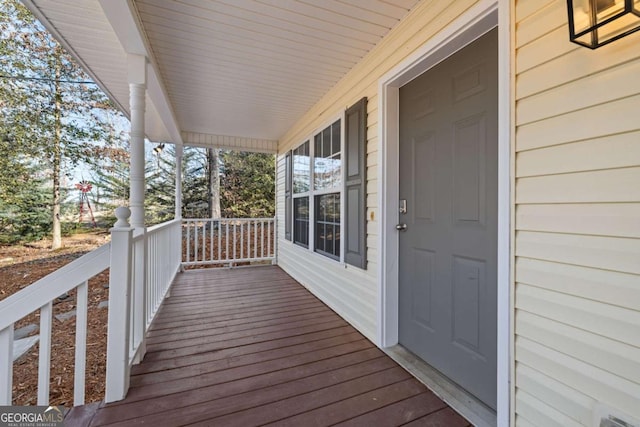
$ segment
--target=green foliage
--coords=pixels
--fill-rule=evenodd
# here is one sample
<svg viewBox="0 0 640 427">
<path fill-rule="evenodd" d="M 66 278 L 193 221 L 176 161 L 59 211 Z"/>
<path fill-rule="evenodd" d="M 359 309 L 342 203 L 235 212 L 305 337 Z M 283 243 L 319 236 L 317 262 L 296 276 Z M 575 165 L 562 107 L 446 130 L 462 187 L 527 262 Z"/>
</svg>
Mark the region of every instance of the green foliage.
<svg viewBox="0 0 640 427">
<path fill-rule="evenodd" d="M 219 154 L 220 170 L 220 201 L 222 217 L 231 218 L 254 217 L 272 217 L 275 213 L 275 156 L 267 154 L 220 150 Z M 204 218 L 209 217 L 208 191 L 209 185 L 206 149 L 194 147 L 185 147 L 183 159 L 183 218 Z"/>
<path fill-rule="evenodd" d="M 129 197 L 129 147 L 128 142 L 124 139 L 119 147 L 112 147 L 108 150 L 101 150 L 101 155 L 96 155 L 92 162 L 92 177 L 91 182 L 93 186 L 93 190 L 100 195 L 100 206 L 96 206 L 96 208 L 107 214 L 102 218 L 103 226 L 108 229 L 115 221 L 115 209 L 120 206 L 124 206 L 128 205 Z"/>
<path fill-rule="evenodd" d="M 171 144 L 167 144 L 162 152 L 158 154 L 154 154 L 155 159 L 147 159 L 146 174 L 147 187 L 145 195 L 145 222 L 150 225 L 165 222 L 175 218 L 175 146 Z"/>
<path fill-rule="evenodd" d="M 15 188 L 0 198 L 0 229 L 4 231 L 0 235 L 0 244 L 12 244 L 21 241 L 33 241 L 41 239 L 51 232 L 50 189 L 46 188 L 42 181 L 31 180 L 29 190 Z"/>
<path fill-rule="evenodd" d="M 183 191 L 183 201 L 182 214 L 184 218 L 205 218 L 209 216 L 208 210 L 207 193 L 208 184 L 206 171 L 206 155 L 204 149 L 195 147 L 185 147 L 183 157 L 183 179 L 182 183 Z"/>
<path fill-rule="evenodd" d="M 221 156 L 222 161 L 221 182 L 221 206 L 223 217 L 234 217 L 238 218 L 249 217 L 273 217 L 275 213 L 275 156 L 267 154 L 231 151 L 222 151 Z"/>
<path fill-rule="evenodd" d="M 62 184 L 65 175 L 69 176 L 73 168 L 81 163 L 92 159 L 94 148 L 108 145 L 114 132 L 114 117 L 122 117 L 106 96 L 72 58 L 18 0 L 0 0 L 0 132 L 0 189 L 2 196 L 0 215 L 4 220 L 2 232 L 4 240 L 27 239 L 42 235 L 39 231 L 27 230 L 20 222 L 36 212 L 38 220 L 44 216 L 39 213 L 44 205 L 49 207 L 49 221 L 54 224 L 47 229 L 54 231 L 54 240 L 60 229 L 60 210 L 64 199 Z M 48 188 L 49 196 L 43 193 L 36 199 L 33 195 L 33 188 Z M 40 224 L 35 230 L 45 229 Z"/>
<path fill-rule="evenodd" d="M 58 236 L 62 228 L 58 217 L 77 218 L 77 192 L 65 190 L 63 186 L 65 176 L 71 178 L 77 165 L 89 165 L 94 191 L 99 192 L 104 202 L 103 208 L 110 213 L 118 206 L 127 205 L 129 198 L 129 137 L 124 131 L 128 123 L 106 96 L 22 4 L 16 0 L 0 0 L 0 243 L 39 239 L 52 232 Z M 274 215 L 274 155 L 215 150 L 209 153 L 203 148 L 185 147 L 183 159 L 183 217 L 208 217 L 215 208 L 218 192 L 223 217 L 270 217 Z M 173 219 L 175 198 L 175 148 L 168 143 L 164 151 L 156 157 L 148 156 L 146 168 L 147 188 L 146 199 L 147 225 Z M 216 189 L 215 175 L 219 165 L 220 189 Z M 70 199 L 68 208 L 64 209 L 65 199 Z M 114 218 L 106 218 L 107 227 Z M 218 161 L 212 161 L 218 153 Z"/>
</svg>

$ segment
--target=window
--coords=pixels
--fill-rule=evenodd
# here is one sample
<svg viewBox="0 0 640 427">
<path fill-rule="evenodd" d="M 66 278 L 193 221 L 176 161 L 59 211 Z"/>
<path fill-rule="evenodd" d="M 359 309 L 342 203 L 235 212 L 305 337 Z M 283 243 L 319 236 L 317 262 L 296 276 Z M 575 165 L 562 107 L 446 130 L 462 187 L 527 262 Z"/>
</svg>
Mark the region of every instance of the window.
<svg viewBox="0 0 640 427">
<path fill-rule="evenodd" d="M 345 134 L 344 148 L 342 139 L 343 129 L 343 119 L 337 120 L 294 149 L 285 161 L 293 163 L 285 179 L 291 181 L 293 203 L 291 219 L 286 219 L 288 227 L 292 229 L 292 242 L 335 260 L 343 260 L 347 263 L 365 269 L 366 263 L 366 97 L 346 110 L 344 118 Z M 287 193 L 285 188 L 285 209 L 289 209 L 286 203 Z"/>
<path fill-rule="evenodd" d="M 340 261 L 340 230 L 341 176 L 342 172 L 341 153 L 341 120 L 338 120 L 314 136 L 314 162 L 313 179 L 314 205 L 314 247 L 314 251 Z"/>
<path fill-rule="evenodd" d="M 292 151 L 292 162 L 293 212 L 292 216 L 293 242 L 299 245 L 340 261 L 341 247 L 340 233 L 341 223 L 340 209 L 342 188 L 341 131 L 341 120 L 337 120 Z"/>
<path fill-rule="evenodd" d="M 293 159 L 293 242 L 305 247 L 309 246 L 309 205 L 310 183 L 310 151 L 309 146 L 311 142 L 307 141 L 292 151 Z"/>
</svg>

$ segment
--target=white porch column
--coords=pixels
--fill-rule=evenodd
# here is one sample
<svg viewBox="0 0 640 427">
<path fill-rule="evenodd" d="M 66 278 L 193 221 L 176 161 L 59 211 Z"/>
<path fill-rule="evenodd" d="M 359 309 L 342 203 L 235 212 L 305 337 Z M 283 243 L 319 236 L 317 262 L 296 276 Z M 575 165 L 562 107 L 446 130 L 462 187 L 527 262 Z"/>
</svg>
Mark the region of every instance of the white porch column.
<svg viewBox="0 0 640 427">
<path fill-rule="evenodd" d="M 131 124 L 130 139 L 130 197 L 129 206 L 131 213 L 130 226 L 135 229 L 135 236 L 143 235 L 144 236 L 133 245 L 134 256 L 133 275 L 134 279 L 130 303 L 132 308 L 132 341 L 135 352 L 134 363 L 140 363 L 146 352 L 146 313 L 147 257 L 147 241 L 145 223 L 145 209 L 144 204 L 146 183 L 145 178 L 145 149 L 144 145 L 145 133 L 145 110 L 147 75 L 147 57 L 140 55 L 128 54 L 128 78 L 130 90 L 130 120 Z"/>
<path fill-rule="evenodd" d="M 128 77 L 130 92 L 130 120 L 131 124 L 130 139 L 130 196 L 131 226 L 135 228 L 144 227 L 145 223 L 144 216 L 145 181 L 145 151 L 144 147 L 145 129 L 145 102 L 147 75 L 147 57 L 139 55 L 128 54 Z"/>
<path fill-rule="evenodd" d="M 176 164 L 175 171 L 176 175 L 175 190 L 175 218 L 177 219 L 182 218 L 182 170 L 183 148 L 183 144 L 176 144 L 175 149 L 175 160 Z"/>
</svg>

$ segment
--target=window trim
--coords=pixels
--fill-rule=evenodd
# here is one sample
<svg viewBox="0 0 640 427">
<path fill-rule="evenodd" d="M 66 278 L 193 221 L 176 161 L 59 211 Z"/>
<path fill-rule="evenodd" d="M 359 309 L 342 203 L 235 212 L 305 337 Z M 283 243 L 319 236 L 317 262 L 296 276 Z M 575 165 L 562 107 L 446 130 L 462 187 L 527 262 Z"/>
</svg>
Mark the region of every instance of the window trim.
<svg viewBox="0 0 640 427">
<path fill-rule="evenodd" d="M 293 181 L 293 171 L 292 173 L 293 165 L 293 157 L 292 150 L 288 150 L 285 155 L 285 189 L 284 194 L 285 202 L 284 206 L 285 212 L 285 240 L 292 241 L 293 239 Z"/>
<path fill-rule="evenodd" d="M 301 242 L 296 240 L 296 199 L 306 198 L 308 199 L 309 221 L 308 230 L 310 231 L 312 224 L 311 220 L 313 217 L 311 213 L 312 206 L 311 202 L 312 194 L 312 187 L 313 185 L 311 171 L 309 175 L 309 190 L 298 193 L 295 192 L 295 151 L 305 144 L 308 144 L 310 172 L 312 169 L 313 161 L 311 149 L 311 140 L 307 138 L 302 142 L 291 149 L 292 156 L 291 161 L 292 164 L 291 169 L 291 179 L 292 183 L 291 196 L 292 200 L 291 205 L 292 209 L 291 220 L 291 240 L 294 244 L 303 248 L 308 249 L 310 240 L 310 233 L 307 234 L 307 245 Z"/>
</svg>

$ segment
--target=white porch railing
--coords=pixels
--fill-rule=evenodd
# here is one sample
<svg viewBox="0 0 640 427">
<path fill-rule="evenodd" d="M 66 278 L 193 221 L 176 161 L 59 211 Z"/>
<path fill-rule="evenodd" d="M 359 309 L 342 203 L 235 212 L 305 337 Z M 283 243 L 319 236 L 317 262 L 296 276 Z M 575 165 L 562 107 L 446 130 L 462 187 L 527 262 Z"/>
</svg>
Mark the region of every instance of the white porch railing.
<svg viewBox="0 0 640 427">
<path fill-rule="evenodd" d="M 228 218 L 223 219 L 185 219 L 182 223 L 183 251 L 183 265 L 187 266 L 198 265 L 227 265 L 231 266 L 243 263 L 262 261 L 275 261 L 276 248 L 275 233 L 275 218 L 267 218 L 249 219 L 245 218 Z"/>
<path fill-rule="evenodd" d="M 85 381 L 88 295 L 88 280 L 110 267 L 106 386 L 105 401 L 110 402 L 124 398 L 128 390 L 130 367 L 144 357 L 146 333 L 162 302 L 168 293 L 171 284 L 181 265 L 181 220 L 174 220 L 134 233 L 128 222 L 130 211 L 126 208 L 117 208 L 116 213 L 118 220 L 111 232 L 112 242 L 77 259 L 15 294 L 0 302 L 0 405 L 12 405 L 14 324 L 32 312 L 39 310 L 40 317 L 38 377 L 38 405 L 49 405 L 52 322 L 53 302 L 58 296 L 76 289 L 76 335 L 74 370 L 74 405 L 83 405 L 85 400 Z"/>
<path fill-rule="evenodd" d="M 147 259 L 148 265 L 148 269 L 146 301 L 146 308 L 147 312 L 146 319 L 145 330 L 148 330 L 160 306 L 164 299 L 168 294 L 169 289 L 181 265 L 181 220 L 177 219 L 151 227 L 147 229 L 148 255 Z"/>
<path fill-rule="evenodd" d="M 75 289 L 77 293 L 74 393 L 74 405 L 83 405 L 85 398 L 85 381 L 88 295 L 88 280 L 110 267 L 106 386 L 105 401 L 111 402 L 123 399 L 127 394 L 131 366 L 143 359 L 146 349 L 145 340 L 146 334 L 181 265 L 222 264 L 232 265 L 258 261 L 275 261 L 275 218 L 247 219 L 201 219 L 175 220 L 146 229 L 134 230 L 127 222 L 131 212 L 126 208 L 117 208 L 116 213 L 118 220 L 111 231 L 112 242 L 85 255 L 0 302 L 0 405 L 12 405 L 13 350 L 14 324 L 31 313 L 40 310 L 40 335 L 38 381 L 38 405 L 45 405 L 49 403 L 53 301 L 59 296 Z"/>
<path fill-rule="evenodd" d="M 112 230 L 112 258 L 111 263 L 106 385 L 105 398 L 106 403 L 122 400 L 128 391 L 131 366 L 141 361 L 146 351 L 146 333 L 162 302 L 168 294 L 171 284 L 181 265 L 181 221 L 177 219 L 143 230 L 134 231 L 127 222 L 131 211 L 125 208 L 117 208 L 116 213 L 118 221 Z"/>
<path fill-rule="evenodd" d="M 51 340 L 53 301 L 62 294 L 77 289 L 76 298 L 76 315 L 74 379 L 74 405 L 84 405 L 85 388 L 86 344 L 87 330 L 88 280 L 109 267 L 110 244 L 107 244 L 77 259 L 4 300 L 0 302 L 0 405 L 12 405 L 13 355 L 14 324 L 26 316 L 38 310 L 40 315 L 39 346 L 38 390 L 37 405 L 49 405 L 51 353 Z"/>
</svg>

